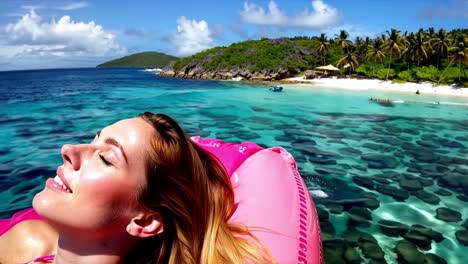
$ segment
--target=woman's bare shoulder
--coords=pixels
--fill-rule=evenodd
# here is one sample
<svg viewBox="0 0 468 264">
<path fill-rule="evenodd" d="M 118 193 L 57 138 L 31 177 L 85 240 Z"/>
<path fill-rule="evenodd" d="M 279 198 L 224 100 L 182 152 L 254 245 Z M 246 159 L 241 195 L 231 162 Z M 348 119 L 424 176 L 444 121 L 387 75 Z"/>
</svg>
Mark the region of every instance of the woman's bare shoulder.
<svg viewBox="0 0 468 264">
<path fill-rule="evenodd" d="M 50 225 L 43 221 L 37 220 L 26 220 L 17 224 L 0 237 L 0 263 L 23 263 L 31 260 L 37 257 L 46 255 L 55 254 L 58 236 L 55 230 Z"/>
</svg>

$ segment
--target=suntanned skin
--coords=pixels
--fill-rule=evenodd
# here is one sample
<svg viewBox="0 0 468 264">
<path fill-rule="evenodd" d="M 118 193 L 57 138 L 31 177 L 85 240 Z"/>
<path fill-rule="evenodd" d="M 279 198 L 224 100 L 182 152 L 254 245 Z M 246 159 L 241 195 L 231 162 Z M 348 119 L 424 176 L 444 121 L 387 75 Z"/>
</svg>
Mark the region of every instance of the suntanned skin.
<svg viewBox="0 0 468 264">
<path fill-rule="evenodd" d="M 37 257 L 55 254 L 57 248 L 58 234 L 50 225 L 43 221 L 39 220 L 26 220 L 17 224 L 0 237 L 0 264 L 11 264 L 24 263 L 32 260 Z"/>
</svg>

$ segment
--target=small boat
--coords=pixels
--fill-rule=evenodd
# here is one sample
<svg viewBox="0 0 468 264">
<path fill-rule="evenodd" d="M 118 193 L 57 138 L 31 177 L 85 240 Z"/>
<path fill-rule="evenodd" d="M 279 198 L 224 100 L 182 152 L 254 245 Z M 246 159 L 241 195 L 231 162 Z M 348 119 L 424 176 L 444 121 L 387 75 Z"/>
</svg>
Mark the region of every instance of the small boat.
<svg viewBox="0 0 468 264">
<path fill-rule="evenodd" d="M 282 88 L 284 87 L 277 85 L 269 89 L 272 91 L 275 92 L 280 92 L 284 89 Z"/>
<path fill-rule="evenodd" d="M 373 98 L 371 97 L 369 100 L 374 102 L 382 106 L 387 107 L 392 107 L 394 106 L 394 102 L 389 99 Z"/>
<path fill-rule="evenodd" d="M 148 69 L 144 69 L 143 71 L 148 72 L 153 72 L 157 74 L 161 72 L 163 70 L 159 68 L 146 68 Z"/>
<path fill-rule="evenodd" d="M 241 81 L 243 78 L 239 76 L 238 77 L 234 77 L 230 80 L 235 81 Z"/>
</svg>

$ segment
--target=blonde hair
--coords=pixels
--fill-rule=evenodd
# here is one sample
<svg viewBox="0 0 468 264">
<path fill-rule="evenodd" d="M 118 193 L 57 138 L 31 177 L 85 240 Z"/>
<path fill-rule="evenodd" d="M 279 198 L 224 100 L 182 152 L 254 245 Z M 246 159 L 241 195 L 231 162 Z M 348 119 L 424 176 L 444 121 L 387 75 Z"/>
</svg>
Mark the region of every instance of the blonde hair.
<svg viewBox="0 0 468 264">
<path fill-rule="evenodd" d="M 171 118 L 163 114 L 154 114 L 146 112 L 138 116 L 155 128 L 156 135 L 153 139 L 147 167 L 147 183 L 138 193 L 138 201 L 144 208 L 160 213 L 162 218 L 164 232 L 160 235 L 150 238 L 140 240 L 125 260 L 132 263 L 168 263 L 172 264 L 187 263 L 193 264 L 202 263 L 275 263 L 274 258 L 245 225 L 227 222 L 234 210 L 234 193 L 228 176 L 224 168 L 216 158 L 191 141 L 176 122 Z"/>
</svg>

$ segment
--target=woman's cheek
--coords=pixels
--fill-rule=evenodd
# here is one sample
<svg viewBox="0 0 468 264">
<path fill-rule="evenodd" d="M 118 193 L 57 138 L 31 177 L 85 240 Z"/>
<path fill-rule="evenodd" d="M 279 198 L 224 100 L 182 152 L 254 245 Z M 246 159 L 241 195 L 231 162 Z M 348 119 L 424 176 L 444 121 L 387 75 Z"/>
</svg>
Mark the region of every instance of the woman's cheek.
<svg viewBox="0 0 468 264">
<path fill-rule="evenodd" d="M 120 201 L 125 201 L 129 195 L 135 192 L 135 188 L 132 188 L 130 181 L 123 180 L 115 175 L 113 177 L 108 176 L 106 177 L 94 177 L 89 179 L 87 183 L 88 195 L 91 201 L 99 202 L 107 205 L 110 203 L 115 203 L 119 204 Z"/>
<path fill-rule="evenodd" d="M 118 188 L 115 183 L 115 179 L 112 178 L 110 174 L 106 173 L 99 173 L 93 172 L 95 173 L 88 173 L 85 179 L 84 178 L 80 187 L 85 189 L 91 194 L 89 195 L 97 195 L 101 196 L 105 194 L 114 189 Z M 90 197 L 93 198 L 99 198 L 97 197 Z"/>
</svg>

